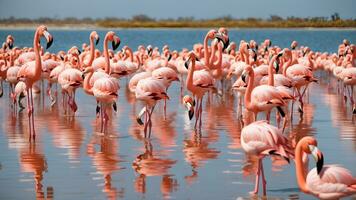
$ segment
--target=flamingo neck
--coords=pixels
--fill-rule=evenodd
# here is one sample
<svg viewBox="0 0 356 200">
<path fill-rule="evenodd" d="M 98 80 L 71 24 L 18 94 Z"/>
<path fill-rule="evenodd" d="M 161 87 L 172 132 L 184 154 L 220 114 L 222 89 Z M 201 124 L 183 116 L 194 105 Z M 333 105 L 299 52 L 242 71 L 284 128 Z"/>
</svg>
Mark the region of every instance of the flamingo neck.
<svg viewBox="0 0 356 200">
<path fill-rule="evenodd" d="M 192 64 L 188 71 L 188 73 L 186 81 L 187 89 L 191 90 L 193 87 L 193 76 L 195 69 L 195 57 L 191 59 Z"/>
<path fill-rule="evenodd" d="M 268 85 L 273 86 L 274 86 L 274 78 L 273 65 L 274 61 L 275 63 L 276 57 L 277 56 L 273 56 L 271 60 L 270 61 L 268 69 L 268 77 L 269 77 L 268 81 Z"/>
<path fill-rule="evenodd" d="M 204 56 L 205 64 L 208 68 L 210 67 L 209 62 L 210 55 L 209 57 L 208 42 L 209 38 L 207 34 L 204 39 Z"/>
<path fill-rule="evenodd" d="M 309 67 L 312 69 L 314 69 L 314 62 L 313 62 L 311 57 L 313 56 L 310 54 L 308 56 Z"/>
<path fill-rule="evenodd" d="M 253 73 L 249 73 L 249 78 L 248 83 L 245 94 L 245 104 L 247 108 L 251 108 L 252 104 L 251 106 L 251 95 L 252 91 L 254 88 L 254 70 L 252 69 L 251 68 L 252 72 Z"/>
<path fill-rule="evenodd" d="M 243 53 L 245 57 L 245 63 L 248 65 L 250 65 L 250 61 L 249 56 L 246 52 L 244 53 Z"/>
<path fill-rule="evenodd" d="M 106 64 L 105 67 L 105 73 L 110 74 L 110 62 L 109 58 L 108 45 L 108 37 L 105 37 L 104 42 L 104 55 Z"/>
<path fill-rule="evenodd" d="M 131 49 L 132 48 L 127 48 L 128 53 L 130 61 L 131 62 L 133 63 L 134 62 L 134 58 L 133 53 Z"/>
<path fill-rule="evenodd" d="M 300 143 L 298 143 L 295 152 L 295 159 L 296 171 L 297 181 L 300 188 L 303 192 L 308 193 L 309 193 L 309 189 L 307 188 L 306 181 L 306 175 L 305 168 L 303 164 L 303 155 L 302 144 Z"/>
<path fill-rule="evenodd" d="M 285 77 L 286 75 L 287 77 L 286 72 L 288 68 L 289 66 L 290 68 L 293 58 L 292 57 L 292 53 L 289 57 L 288 55 L 288 60 L 287 61 L 283 66 L 283 74 Z"/>
<path fill-rule="evenodd" d="M 90 72 L 89 75 L 88 75 L 84 78 L 83 89 L 87 94 L 93 95 L 92 86 L 90 86 L 90 79 L 92 78 L 93 74 L 93 72 Z"/>
<path fill-rule="evenodd" d="M 87 66 L 92 66 L 93 60 L 94 60 L 95 52 L 94 37 L 90 37 L 90 58 Z"/>
<path fill-rule="evenodd" d="M 42 67 L 40 52 L 40 47 L 39 42 L 40 36 L 38 31 L 36 31 L 34 38 L 33 44 L 34 48 L 35 58 L 35 78 L 40 78 Z"/>
</svg>

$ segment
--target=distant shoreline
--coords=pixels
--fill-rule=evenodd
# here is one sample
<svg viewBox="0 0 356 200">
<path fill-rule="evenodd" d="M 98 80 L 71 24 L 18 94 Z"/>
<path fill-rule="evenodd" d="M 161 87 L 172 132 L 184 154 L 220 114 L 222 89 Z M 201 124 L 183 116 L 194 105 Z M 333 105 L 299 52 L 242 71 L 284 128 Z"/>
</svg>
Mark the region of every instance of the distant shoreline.
<svg viewBox="0 0 356 200">
<path fill-rule="evenodd" d="M 201 29 L 218 28 L 216 27 L 189 27 L 191 26 L 183 27 L 169 27 L 165 26 L 145 27 L 147 26 L 139 27 L 135 26 L 129 27 L 104 27 L 95 25 L 83 24 L 65 24 L 61 25 L 55 24 L 46 24 L 48 28 L 56 30 L 106 30 L 113 29 L 117 30 L 124 29 L 160 29 L 175 30 L 184 29 L 182 30 L 189 29 Z M 258 29 L 281 29 L 279 30 L 287 29 L 294 30 L 292 29 L 299 30 L 356 30 L 356 27 L 331 27 L 333 26 L 327 27 L 273 27 L 258 27 L 252 26 L 250 27 L 226 27 L 231 30 Z M 33 30 L 40 24 L 24 24 L 8 25 L 0 24 L 0 30 Z"/>
</svg>

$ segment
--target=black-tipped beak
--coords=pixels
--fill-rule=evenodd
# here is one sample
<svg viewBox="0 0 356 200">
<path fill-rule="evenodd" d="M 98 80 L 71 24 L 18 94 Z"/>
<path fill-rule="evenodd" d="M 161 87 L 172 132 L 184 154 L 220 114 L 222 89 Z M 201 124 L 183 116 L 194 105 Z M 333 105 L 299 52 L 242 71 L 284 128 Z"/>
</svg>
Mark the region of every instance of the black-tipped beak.
<svg viewBox="0 0 356 200">
<path fill-rule="evenodd" d="M 64 57 L 61 55 L 60 54 L 60 58 L 63 62 L 64 61 Z"/>
<path fill-rule="evenodd" d="M 50 48 L 53 42 L 53 37 L 48 33 L 50 32 L 44 31 L 44 35 L 47 41 L 46 49 Z"/>
<path fill-rule="evenodd" d="M 277 74 L 279 70 L 279 62 L 277 61 L 274 62 L 274 66 L 275 68 Z"/>
<path fill-rule="evenodd" d="M 117 106 L 116 102 L 113 102 L 113 105 L 112 105 L 115 112 L 117 112 Z"/>
<path fill-rule="evenodd" d="M 242 81 L 246 83 L 246 74 L 243 73 L 241 76 Z"/>
<path fill-rule="evenodd" d="M 277 54 L 277 58 L 279 58 L 283 56 L 284 52 L 285 51 L 281 51 L 281 52 Z"/>
<path fill-rule="evenodd" d="M 151 58 L 153 50 L 151 49 L 147 49 L 147 53 L 149 57 L 150 56 Z"/>
<path fill-rule="evenodd" d="M 168 61 L 170 61 L 172 57 L 172 54 L 169 54 L 168 57 Z"/>
<path fill-rule="evenodd" d="M 196 56 L 195 59 L 196 61 L 200 61 L 199 60 Z"/>
<path fill-rule="evenodd" d="M 319 151 L 318 160 L 316 164 L 317 170 L 317 172 L 319 175 L 322 170 L 324 162 L 323 154 L 320 152 Z"/>
<path fill-rule="evenodd" d="M 118 48 L 121 42 L 120 39 L 116 36 L 114 36 L 114 40 L 112 42 L 112 47 L 114 51 Z"/>
<path fill-rule="evenodd" d="M 81 76 L 84 81 L 85 78 L 85 73 L 83 72 Z"/>
<path fill-rule="evenodd" d="M 82 53 L 78 48 L 78 55 L 80 55 Z"/>
<path fill-rule="evenodd" d="M 96 38 L 95 45 L 99 45 L 98 44 L 100 40 L 100 37 L 99 36 Z"/>
<path fill-rule="evenodd" d="M 13 47 L 13 42 L 8 42 L 7 44 L 10 49 L 14 48 Z"/>
<path fill-rule="evenodd" d="M 185 61 L 184 65 L 187 70 L 189 68 L 190 60 L 189 58 L 187 61 Z"/>
<path fill-rule="evenodd" d="M 189 120 L 193 120 L 192 119 L 194 115 L 194 110 L 189 110 L 188 114 L 189 118 Z"/>
<path fill-rule="evenodd" d="M 315 160 L 316 162 L 317 172 L 319 175 L 322 170 L 324 162 L 323 154 L 322 153 L 316 146 L 310 145 L 309 144 L 309 148 L 313 157 Z"/>
</svg>

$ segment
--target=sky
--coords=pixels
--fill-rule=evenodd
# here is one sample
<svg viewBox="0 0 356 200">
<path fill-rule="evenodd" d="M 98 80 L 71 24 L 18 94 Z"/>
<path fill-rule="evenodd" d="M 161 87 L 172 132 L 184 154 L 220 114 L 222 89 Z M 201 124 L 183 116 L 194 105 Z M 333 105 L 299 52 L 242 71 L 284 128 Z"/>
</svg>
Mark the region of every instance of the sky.
<svg viewBox="0 0 356 200">
<path fill-rule="evenodd" d="M 14 17 L 19 18 L 37 18 L 41 17 L 60 18 L 70 17 L 83 18 L 87 17 L 96 18 L 114 17 L 121 18 L 130 18 L 135 15 L 144 14 L 157 19 L 167 18 L 192 17 L 200 19 L 220 17 L 229 15 L 235 18 L 245 18 L 249 17 L 264 18 L 269 18 L 270 15 L 278 15 L 284 17 L 292 16 L 301 17 L 310 17 L 323 16 L 328 17 L 335 12 L 338 12 L 341 18 L 356 18 L 356 0 L 0 0 L 0 18 Z"/>
</svg>

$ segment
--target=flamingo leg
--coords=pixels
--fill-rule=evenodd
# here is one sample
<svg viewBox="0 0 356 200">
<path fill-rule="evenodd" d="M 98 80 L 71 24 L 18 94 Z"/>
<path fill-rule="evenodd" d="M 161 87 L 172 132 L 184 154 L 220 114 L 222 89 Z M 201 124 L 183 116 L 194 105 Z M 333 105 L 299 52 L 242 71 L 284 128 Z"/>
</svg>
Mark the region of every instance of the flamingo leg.
<svg viewBox="0 0 356 200">
<path fill-rule="evenodd" d="M 145 117 L 144 128 L 144 135 L 145 139 L 147 136 L 147 132 L 148 118 L 149 118 L 148 114 L 149 110 L 148 109 L 148 105 L 146 105 Z"/>
<path fill-rule="evenodd" d="M 32 135 L 34 141 L 36 136 L 34 125 L 34 107 L 33 100 L 32 87 L 30 87 L 30 99 L 31 103 L 30 101 L 31 105 L 31 117 L 32 131 Z"/>
<path fill-rule="evenodd" d="M 264 173 L 263 162 L 261 158 L 259 162 L 260 162 L 260 168 L 261 168 L 260 170 L 262 177 L 263 194 L 265 197 L 266 195 L 266 181 Z"/>
<path fill-rule="evenodd" d="M 0 99 L 3 95 L 3 82 L 1 79 L 0 84 Z"/>
<path fill-rule="evenodd" d="M 202 124 L 202 105 L 203 101 L 202 103 L 203 99 L 203 96 L 200 100 L 199 113 L 200 113 L 199 116 L 199 130 L 201 130 Z"/>
<path fill-rule="evenodd" d="M 198 99 L 196 102 L 197 104 L 195 108 L 196 109 L 195 112 L 195 122 L 194 129 L 196 130 L 197 129 L 197 125 L 200 114 L 199 111 L 199 105 L 200 101 Z"/>
<path fill-rule="evenodd" d="M 254 194 L 257 194 L 259 190 L 259 182 L 260 178 L 261 166 L 260 167 L 261 163 L 259 159 L 258 164 L 258 166 L 256 174 L 255 183 L 255 188 L 253 192 L 250 193 Z"/>
<path fill-rule="evenodd" d="M 29 135 L 29 141 L 31 141 L 32 132 L 31 119 L 31 110 L 30 95 L 29 96 L 30 91 L 28 87 L 26 90 L 27 90 L 27 105 L 28 115 L 28 119 Z"/>
<path fill-rule="evenodd" d="M 152 106 L 151 110 L 149 114 L 149 139 L 151 136 L 152 122 L 151 117 L 155 106 Z"/>
</svg>

